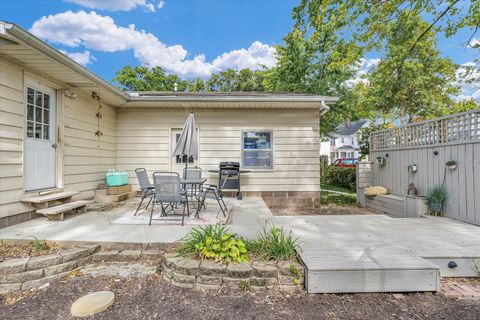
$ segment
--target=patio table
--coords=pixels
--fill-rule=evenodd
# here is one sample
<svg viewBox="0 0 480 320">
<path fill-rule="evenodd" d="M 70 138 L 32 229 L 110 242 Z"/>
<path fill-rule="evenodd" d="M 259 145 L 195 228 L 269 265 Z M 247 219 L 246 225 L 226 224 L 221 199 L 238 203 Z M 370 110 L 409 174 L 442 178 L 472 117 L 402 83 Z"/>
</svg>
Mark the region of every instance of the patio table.
<svg viewBox="0 0 480 320">
<path fill-rule="evenodd" d="M 185 179 L 180 179 L 180 184 L 184 185 L 185 186 L 189 185 L 193 186 L 193 195 L 197 201 L 195 216 L 197 218 L 199 217 L 200 205 L 200 200 L 201 200 L 197 195 L 197 190 L 201 190 L 202 185 L 208 180 L 204 178 L 187 178 Z"/>
</svg>

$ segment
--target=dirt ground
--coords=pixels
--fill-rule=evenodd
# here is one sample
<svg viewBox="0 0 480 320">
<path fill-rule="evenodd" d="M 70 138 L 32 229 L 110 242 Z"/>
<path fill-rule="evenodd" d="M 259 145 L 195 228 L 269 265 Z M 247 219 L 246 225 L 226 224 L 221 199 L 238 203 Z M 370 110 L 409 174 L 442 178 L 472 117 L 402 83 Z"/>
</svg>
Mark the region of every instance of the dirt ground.
<svg viewBox="0 0 480 320">
<path fill-rule="evenodd" d="M 0 261 L 4 260 L 8 258 L 20 258 L 33 257 L 37 256 L 50 254 L 59 252 L 62 249 L 71 248 L 74 246 L 64 246 L 60 248 L 59 244 L 54 242 L 48 242 L 41 240 L 34 240 L 29 243 L 24 245 L 19 245 L 0 243 Z"/>
<path fill-rule="evenodd" d="M 353 205 L 349 206 L 322 205 L 318 208 L 314 209 L 294 209 L 296 208 L 276 209 L 274 208 L 270 209 L 273 215 L 278 216 L 286 216 L 309 215 L 355 215 L 376 214 L 376 213 L 365 208 L 359 207 Z"/>
<path fill-rule="evenodd" d="M 223 319 L 371 319 L 421 319 L 476 320 L 480 319 L 480 300 L 450 300 L 439 294 L 405 294 L 401 299 L 397 299 L 391 294 L 345 294 L 311 295 L 304 293 L 289 294 L 283 293 L 252 293 L 248 292 L 228 293 L 207 293 L 199 291 L 174 287 L 155 276 L 144 278 L 119 279 L 110 277 L 93 278 L 82 276 L 55 283 L 45 289 L 27 295 L 18 301 L 15 296 L 3 297 L 0 303 L 0 319 L 71 319 L 70 306 L 78 298 L 90 292 L 98 290 L 112 290 L 116 295 L 116 303 L 106 311 L 88 319 Z"/>
</svg>

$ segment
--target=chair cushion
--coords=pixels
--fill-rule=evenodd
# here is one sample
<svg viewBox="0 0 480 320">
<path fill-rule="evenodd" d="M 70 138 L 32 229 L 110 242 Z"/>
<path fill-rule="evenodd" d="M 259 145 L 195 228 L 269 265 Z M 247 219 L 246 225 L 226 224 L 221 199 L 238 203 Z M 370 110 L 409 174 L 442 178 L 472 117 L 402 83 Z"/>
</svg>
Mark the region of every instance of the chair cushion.
<svg viewBox="0 0 480 320">
<path fill-rule="evenodd" d="M 369 196 L 384 195 L 389 193 L 388 189 L 382 186 L 373 186 L 369 187 L 365 187 L 364 190 L 364 194 L 365 196 Z"/>
</svg>

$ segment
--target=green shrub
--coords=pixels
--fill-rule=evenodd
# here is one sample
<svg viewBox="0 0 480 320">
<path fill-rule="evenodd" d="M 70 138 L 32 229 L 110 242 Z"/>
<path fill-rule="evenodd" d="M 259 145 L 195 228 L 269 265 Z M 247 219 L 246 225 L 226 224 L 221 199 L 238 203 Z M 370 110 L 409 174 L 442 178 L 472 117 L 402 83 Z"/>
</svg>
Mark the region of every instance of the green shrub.
<svg viewBox="0 0 480 320">
<path fill-rule="evenodd" d="M 356 190 L 356 169 L 352 167 L 341 167 L 329 166 L 328 171 L 326 179 L 328 184 L 336 186 L 345 188 L 353 192 Z"/>
<path fill-rule="evenodd" d="M 442 185 L 437 185 L 428 191 L 426 198 L 429 206 L 430 205 L 443 205 L 444 202 L 446 197 L 446 190 L 444 186 Z"/>
<path fill-rule="evenodd" d="M 326 183 L 327 181 L 329 166 L 328 160 L 328 156 L 326 155 L 321 155 L 320 158 L 320 182 L 322 183 Z"/>
<path fill-rule="evenodd" d="M 34 237 L 33 238 L 35 239 L 29 242 L 29 246 L 33 247 L 37 251 L 39 252 L 44 251 L 50 249 L 50 247 L 46 241 L 44 240 L 39 240 L 38 238 Z"/>
<path fill-rule="evenodd" d="M 299 245 L 299 240 L 293 237 L 292 232 L 286 232 L 283 226 L 279 228 L 271 223 L 268 227 L 265 227 L 260 235 L 258 240 L 252 240 L 247 243 L 248 246 L 254 255 L 258 256 L 259 259 L 268 261 L 271 260 L 288 260 L 296 257 L 296 251 Z"/>
<path fill-rule="evenodd" d="M 205 259 L 211 259 L 220 262 L 229 262 L 238 263 L 248 261 L 248 251 L 245 242 L 235 234 L 229 233 L 229 229 L 216 223 L 214 226 L 210 225 L 205 227 L 193 228 L 183 239 L 179 251 L 180 255 L 189 255 Z"/>
</svg>

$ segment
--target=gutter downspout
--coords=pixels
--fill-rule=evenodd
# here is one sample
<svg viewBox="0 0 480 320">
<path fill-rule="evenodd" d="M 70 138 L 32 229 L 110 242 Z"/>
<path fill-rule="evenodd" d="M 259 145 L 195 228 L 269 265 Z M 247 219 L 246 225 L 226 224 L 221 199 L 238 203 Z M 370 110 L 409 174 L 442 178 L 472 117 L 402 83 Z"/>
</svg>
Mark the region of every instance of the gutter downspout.
<svg viewBox="0 0 480 320">
<path fill-rule="evenodd" d="M 321 101 L 320 113 L 320 117 L 324 115 L 324 114 L 330 110 L 330 107 L 326 104 L 324 100 Z"/>
</svg>

